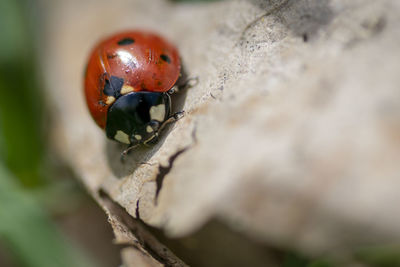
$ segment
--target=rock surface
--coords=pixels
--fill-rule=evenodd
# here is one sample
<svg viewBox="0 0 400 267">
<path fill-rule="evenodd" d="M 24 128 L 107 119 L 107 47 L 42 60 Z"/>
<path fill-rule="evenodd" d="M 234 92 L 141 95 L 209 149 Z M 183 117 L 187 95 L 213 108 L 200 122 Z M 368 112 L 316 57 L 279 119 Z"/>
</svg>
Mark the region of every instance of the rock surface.
<svg viewBox="0 0 400 267">
<path fill-rule="evenodd" d="M 217 218 L 250 238 L 276 246 L 296 249 L 311 255 L 344 251 L 362 245 L 396 242 L 400 236 L 400 213 L 394 212 L 400 201 L 400 3 L 396 0 L 319 0 L 226 1 L 198 4 L 173 4 L 167 1 L 121 0 L 110 3 L 106 1 L 75 0 L 66 2 L 42 1 L 47 11 L 43 53 L 47 92 L 53 107 L 52 140 L 61 155 L 73 168 L 91 193 L 109 214 L 118 242 L 134 244 L 134 234 L 122 235 L 117 223 L 112 222 L 113 214 L 104 201 L 113 201 L 123 207 L 129 215 L 151 226 L 162 229 L 171 237 L 184 237 L 198 230 L 209 220 Z M 140 148 L 129 155 L 124 164 L 120 162 L 119 155 L 123 147 L 106 139 L 102 131 L 92 122 L 84 102 L 82 90 L 82 73 L 90 48 L 103 36 L 126 28 L 145 28 L 158 32 L 177 44 L 189 76 L 199 76 L 199 83 L 176 98 L 186 112 L 185 117 L 169 128 L 154 148 Z M 158 266 L 159 260 L 138 258 L 138 251 L 130 248 L 123 253 L 126 262 L 144 261 L 149 266 Z"/>
</svg>

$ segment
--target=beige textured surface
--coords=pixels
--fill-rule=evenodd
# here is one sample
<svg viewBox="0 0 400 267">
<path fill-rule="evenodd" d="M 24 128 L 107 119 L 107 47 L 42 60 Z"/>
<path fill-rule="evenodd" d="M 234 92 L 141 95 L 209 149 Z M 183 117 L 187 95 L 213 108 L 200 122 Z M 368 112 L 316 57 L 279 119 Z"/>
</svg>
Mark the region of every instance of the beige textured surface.
<svg viewBox="0 0 400 267">
<path fill-rule="evenodd" d="M 376 1 L 372 0 L 227 1 L 208 4 L 174 4 L 164 1 L 116 1 L 112 4 L 103 1 L 71 1 L 47 5 L 52 14 L 45 19 L 52 22 L 45 30 L 46 50 L 44 68 L 46 74 L 49 99 L 54 106 L 54 143 L 92 193 L 103 190 L 135 217 L 138 209 L 141 219 L 148 224 L 165 229 L 170 236 L 182 236 L 191 233 L 212 217 L 220 218 L 239 230 L 269 243 L 297 248 L 310 253 L 319 253 L 367 243 L 398 241 L 400 234 L 400 213 L 394 211 L 400 203 L 400 5 L 397 0 Z M 100 36 L 127 28 L 147 28 L 158 32 L 177 44 L 189 74 L 200 78 L 199 84 L 183 95 L 186 116 L 175 124 L 153 149 L 139 149 L 129 156 L 125 164 L 119 163 L 119 154 L 124 147 L 109 141 L 91 120 L 84 104 L 81 85 L 83 68 L 89 49 Z M 161 167 L 167 167 L 173 155 L 177 155 L 156 200 L 156 179 Z"/>
</svg>

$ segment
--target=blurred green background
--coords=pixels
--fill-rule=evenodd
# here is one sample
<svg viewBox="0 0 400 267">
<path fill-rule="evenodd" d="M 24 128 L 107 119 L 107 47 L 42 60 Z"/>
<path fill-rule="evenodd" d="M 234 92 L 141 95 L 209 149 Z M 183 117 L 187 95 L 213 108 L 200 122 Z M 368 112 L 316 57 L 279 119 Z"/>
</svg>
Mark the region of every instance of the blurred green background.
<svg viewBox="0 0 400 267">
<path fill-rule="evenodd" d="M 42 93 L 40 63 L 36 57 L 38 32 L 34 30 L 40 27 L 39 14 L 35 1 L 21 0 L 0 0 L 0 173 L 0 266 L 35 266 L 39 267 L 70 266 L 116 266 L 119 262 L 117 249 L 112 246 L 111 231 L 102 212 L 84 192 L 72 177 L 72 173 L 60 162 L 52 154 L 46 142 L 46 108 Z M 78 240 L 73 236 L 79 236 L 79 225 L 89 226 L 94 222 L 103 226 L 93 227 L 99 231 L 86 236 L 88 240 Z M 96 259 L 96 254 L 104 252 L 103 256 L 109 256 L 108 260 Z M 94 239 L 105 245 L 89 245 Z"/>
</svg>

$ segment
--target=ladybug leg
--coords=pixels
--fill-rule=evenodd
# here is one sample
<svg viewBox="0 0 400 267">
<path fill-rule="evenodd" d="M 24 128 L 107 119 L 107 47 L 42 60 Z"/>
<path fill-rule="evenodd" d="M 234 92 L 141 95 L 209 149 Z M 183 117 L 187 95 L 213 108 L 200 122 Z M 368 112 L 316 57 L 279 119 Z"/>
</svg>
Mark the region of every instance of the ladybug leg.
<svg viewBox="0 0 400 267">
<path fill-rule="evenodd" d="M 139 144 L 135 144 L 137 145 L 130 146 L 122 152 L 121 153 L 120 158 L 121 162 L 124 162 L 126 155 L 128 155 L 130 151 L 134 149 L 139 146 Z"/>
<path fill-rule="evenodd" d="M 184 115 L 184 111 L 180 111 L 173 114 L 161 124 L 157 131 L 156 131 L 152 137 L 143 142 L 143 145 L 148 146 L 149 143 L 155 139 L 158 139 L 159 135 L 159 134 L 165 127 L 167 125 L 175 122 L 182 118 Z"/>
<path fill-rule="evenodd" d="M 179 92 L 179 87 L 176 85 L 174 86 L 166 92 L 168 93 L 166 94 L 170 95 L 174 94 L 178 92 Z"/>
<path fill-rule="evenodd" d="M 158 137 L 158 132 L 161 132 L 165 126 L 171 123 L 173 123 L 177 121 L 183 117 L 184 115 L 184 111 L 180 111 L 173 114 L 167 119 L 162 123 L 156 134 Z"/>
<path fill-rule="evenodd" d="M 168 95 L 172 95 L 179 92 L 179 91 L 184 90 L 188 88 L 191 88 L 197 85 L 199 81 L 199 77 L 197 76 L 193 77 L 191 77 L 185 80 L 182 84 L 178 85 L 175 85 L 169 90 L 167 92 Z"/>
<path fill-rule="evenodd" d="M 143 145 L 147 147 L 151 147 L 152 146 L 148 144 L 155 139 L 158 139 L 158 133 L 156 132 L 155 134 L 145 141 L 144 140 Z"/>
</svg>

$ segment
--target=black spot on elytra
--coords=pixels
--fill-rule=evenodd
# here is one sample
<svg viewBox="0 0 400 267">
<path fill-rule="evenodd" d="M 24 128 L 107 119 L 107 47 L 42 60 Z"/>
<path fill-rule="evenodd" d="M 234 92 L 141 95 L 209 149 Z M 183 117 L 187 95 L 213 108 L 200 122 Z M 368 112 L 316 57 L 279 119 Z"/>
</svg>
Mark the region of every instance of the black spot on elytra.
<svg viewBox="0 0 400 267">
<path fill-rule="evenodd" d="M 160 57 L 162 60 L 168 63 L 171 63 L 171 61 L 170 57 L 166 56 L 168 55 L 162 54 L 161 53 Z"/>
<path fill-rule="evenodd" d="M 125 39 L 120 39 L 122 40 L 118 41 L 118 45 L 122 45 L 120 46 L 132 44 L 135 42 L 134 39 L 130 38 L 123 38 Z"/>
<path fill-rule="evenodd" d="M 124 82 L 123 78 L 120 78 L 115 76 L 111 76 L 110 79 L 105 79 L 105 83 L 103 91 L 105 95 L 116 97 L 114 98 L 118 98 L 120 96 L 120 92 Z"/>
</svg>

